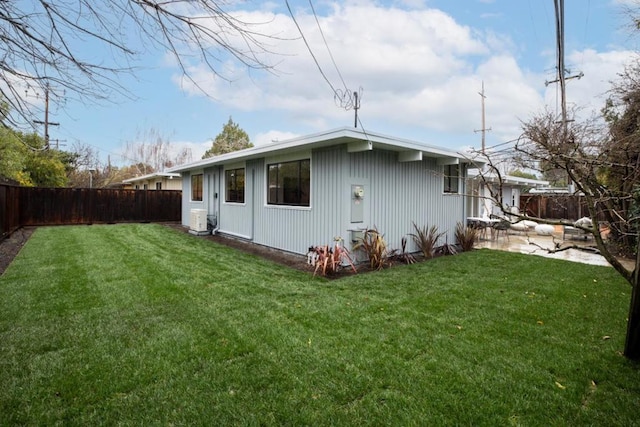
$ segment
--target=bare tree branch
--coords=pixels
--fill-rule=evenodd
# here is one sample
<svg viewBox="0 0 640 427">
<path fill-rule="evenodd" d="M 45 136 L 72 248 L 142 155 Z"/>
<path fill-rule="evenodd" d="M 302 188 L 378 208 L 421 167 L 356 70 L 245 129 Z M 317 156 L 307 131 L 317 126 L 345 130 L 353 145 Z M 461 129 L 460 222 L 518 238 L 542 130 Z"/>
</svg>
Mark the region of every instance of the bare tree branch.
<svg viewBox="0 0 640 427">
<path fill-rule="evenodd" d="M 135 63 L 141 54 L 153 50 L 170 53 L 187 79 L 198 85 L 189 72 L 191 65 L 204 64 L 218 78 L 225 78 L 225 73 L 220 71 L 227 60 L 232 59 L 250 69 L 271 70 L 272 66 L 267 59 L 272 53 L 268 42 L 279 37 L 262 32 L 268 22 L 252 22 L 243 18 L 234 7 L 234 3 L 221 0 L 104 0 L 36 0 L 29 2 L 0 1 L 0 95 L 6 104 L 0 111 L 1 124 L 23 127 L 41 112 L 24 95 L 24 91 L 30 88 L 44 92 L 49 87 L 55 87 L 67 97 L 75 97 L 84 102 L 108 101 L 117 96 L 131 97 L 129 90 L 121 84 L 119 75 L 136 72 Z"/>
</svg>

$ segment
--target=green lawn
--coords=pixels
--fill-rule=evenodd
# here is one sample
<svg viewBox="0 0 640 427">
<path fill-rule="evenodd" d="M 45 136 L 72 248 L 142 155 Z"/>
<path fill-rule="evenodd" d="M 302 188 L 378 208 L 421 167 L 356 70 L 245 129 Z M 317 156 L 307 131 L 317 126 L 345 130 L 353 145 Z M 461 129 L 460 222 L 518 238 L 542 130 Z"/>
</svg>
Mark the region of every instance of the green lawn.
<svg viewBox="0 0 640 427">
<path fill-rule="evenodd" d="M 0 425 L 489 425 L 557 426 L 568 425 L 640 425 L 640 367 L 622 357 L 630 288 L 612 269 L 505 252 L 482 250 L 328 282 L 162 226 L 136 224 L 39 228 L 0 280 Z"/>
</svg>

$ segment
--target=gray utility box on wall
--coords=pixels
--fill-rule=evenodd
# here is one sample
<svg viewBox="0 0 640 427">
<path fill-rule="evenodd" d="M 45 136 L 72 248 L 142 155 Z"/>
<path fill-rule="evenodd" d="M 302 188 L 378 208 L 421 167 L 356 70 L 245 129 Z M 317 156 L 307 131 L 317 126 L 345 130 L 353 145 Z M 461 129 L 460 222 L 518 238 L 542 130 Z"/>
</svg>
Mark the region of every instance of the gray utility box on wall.
<svg viewBox="0 0 640 427">
<path fill-rule="evenodd" d="M 351 223 L 360 223 L 364 222 L 364 200 L 365 194 L 363 185 L 351 185 Z"/>
<path fill-rule="evenodd" d="M 359 230 L 349 230 L 350 234 L 351 247 L 349 248 L 352 252 L 351 255 L 353 262 L 358 263 L 363 262 L 367 260 L 367 256 L 362 249 L 354 250 L 354 248 L 357 244 L 361 243 L 364 238 L 365 230 L 361 229 Z"/>
<path fill-rule="evenodd" d="M 351 234 L 350 238 L 352 246 L 360 242 L 361 242 L 364 237 L 364 230 L 350 230 L 350 234 Z"/>
</svg>

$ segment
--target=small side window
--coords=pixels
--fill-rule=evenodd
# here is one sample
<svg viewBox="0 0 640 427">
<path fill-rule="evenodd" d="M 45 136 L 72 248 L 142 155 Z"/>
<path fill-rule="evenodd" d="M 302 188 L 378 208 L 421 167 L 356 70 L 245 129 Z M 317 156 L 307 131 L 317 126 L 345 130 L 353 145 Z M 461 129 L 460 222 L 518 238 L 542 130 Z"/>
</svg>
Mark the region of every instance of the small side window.
<svg viewBox="0 0 640 427">
<path fill-rule="evenodd" d="M 444 193 L 448 193 L 455 194 L 459 193 L 459 165 L 446 165 L 444 168 Z"/>
<path fill-rule="evenodd" d="M 225 201 L 235 203 L 244 203 L 245 199 L 245 168 L 239 168 L 237 169 L 230 169 L 225 171 Z"/>
<path fill-rule="evenodd" d="M 191 176 L 191 201 L 203 201 L 203 174 L 197 174 Z"/>
</svg>

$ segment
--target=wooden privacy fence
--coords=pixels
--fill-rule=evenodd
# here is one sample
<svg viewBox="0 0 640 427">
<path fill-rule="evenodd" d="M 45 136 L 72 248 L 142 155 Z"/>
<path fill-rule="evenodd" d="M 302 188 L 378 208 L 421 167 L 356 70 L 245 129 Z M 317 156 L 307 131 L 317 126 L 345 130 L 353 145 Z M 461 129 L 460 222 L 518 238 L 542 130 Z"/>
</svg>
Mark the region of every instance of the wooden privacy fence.
<svg viewBox="0 0 640 427">
<path fill-rule="evenodd" d="M 2 239 L 21 226 L 61 225 L 103 223 L 180 221 L 181 217 L 181 206 L 182 192 L 178 190 L 163 190 L 157 191 L 143 190 L 103 189 L 73 188 L 45 188 L 23 187 L 0 185 L 0 229 Z"/>
<path fill-rule="evenodd" d="M 584 196 L 568 194 L 537 194 L 533 195 L 520 195 L 520 211 L 525 214 L 534 217 L 546 219 L 564 219 L 574 221 L 582 217 L 590 216 Z M 604 219 L 602 214 L 600 220 Z"/>
</svg>

